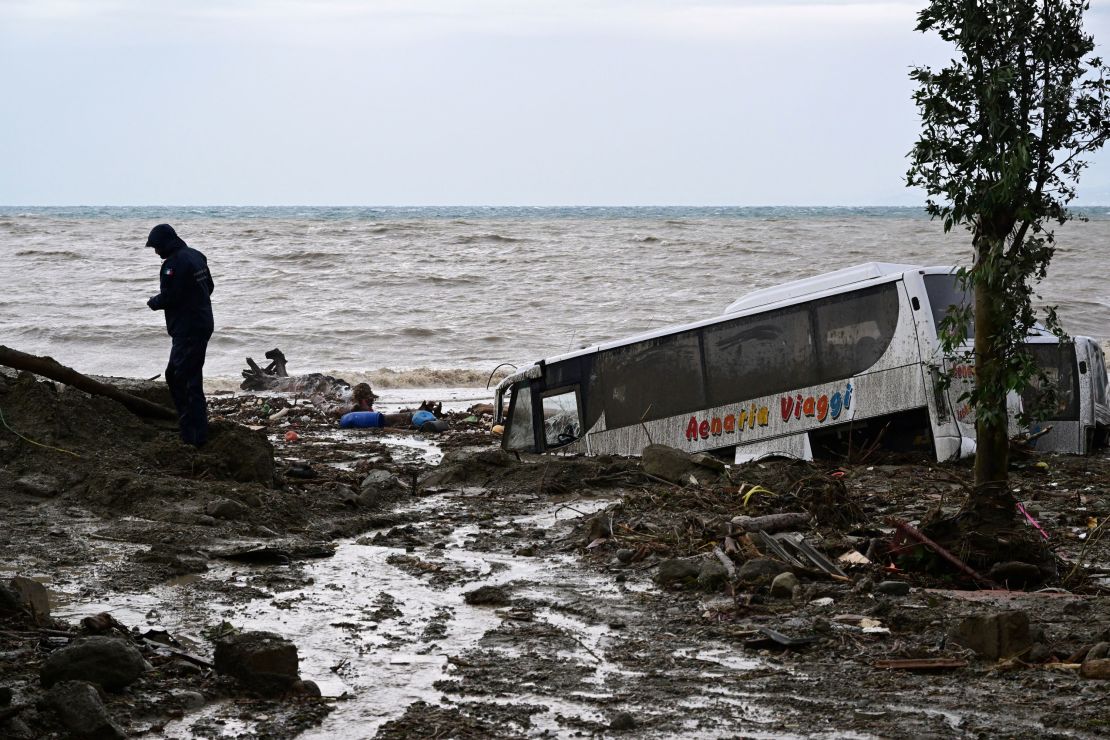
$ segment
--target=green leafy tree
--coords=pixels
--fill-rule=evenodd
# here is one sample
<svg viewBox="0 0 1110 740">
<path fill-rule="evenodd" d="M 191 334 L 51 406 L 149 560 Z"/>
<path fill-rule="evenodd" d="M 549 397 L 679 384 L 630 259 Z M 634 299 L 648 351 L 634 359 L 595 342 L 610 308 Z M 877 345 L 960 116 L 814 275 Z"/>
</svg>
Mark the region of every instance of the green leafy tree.
<svg viewBox="0 0 1110 740">
<path fill-rule="evenodd" d="M 954 47 L 954 57 L 944 69 L 914 68 L 910 76 L 918 85 L 913 97 L 923 119 L 920 137 L 911 151 L 907 183 L 927 190 L 927 211 L 942 222 L 945 233 L 958 225 L 970 231 L 973 263 L 960 271 L 960 279 L 974 296 L 973 305 L 952 310 L 941 328 L 942 345 L 950 357 L 968 342 L 971 312 L 973 316 L 976 385 L 968 400 L 976 412 L 975 490 L 966 508 L 976 519 L 1007 523 L 1015 510 L 1008 486 L 1007 392 L 1022 389 L 1038 372 L 1023 342 L 1036 319 L 1033 287 L 1045 277 L 1056 246 L 1052 229 L 1073 217 L 1068 208 L 1089 155 L 1110 138 L 1110 71 L 1094 53 L 1094 39 L 1082 29 L 1088 2 L 1072 0 L 934 0 L 919 13 L 916 31 L 934 32 Z M 1047 310 L 1046 325 L 1059 332 L 1054 310 Z"/>
</svg>

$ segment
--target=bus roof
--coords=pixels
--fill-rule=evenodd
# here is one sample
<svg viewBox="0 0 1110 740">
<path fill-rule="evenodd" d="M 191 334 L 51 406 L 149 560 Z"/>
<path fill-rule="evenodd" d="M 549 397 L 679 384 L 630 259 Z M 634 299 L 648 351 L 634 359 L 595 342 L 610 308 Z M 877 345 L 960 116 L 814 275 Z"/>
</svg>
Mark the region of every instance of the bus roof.
<svg viewBox="0 0 1110 740">
<path fill-rule="evenodd" d="M 611 340 L 540 360 L 536 365 L 551 364 L 578 356 L 597 352 L 685 330 L 713 324 L 731 318 L 730 313 L 758 313 L 760 307 L 783 303 L 800 302 L 810 295 L 823 294 L 854 283 L 885 282 L 882 278 L 894 280 L 907 272 L 915 271 L 925 273 L 952 273 L 956 268 L 950 266 L 932 267 L 891 263 L 870 262 L 824 274 L 789 282 L 748 294 L 729 306 L 725 313 L 685 324 L 667 326 L 630 336 Z M 521 372 L 504 380 L 501 385 L 507 385 L 525 378 Z"/>
<path fill-rule="evenodd" d="M 754 291 L 743 296 L 728 306 L 723 313 L 730 314 L 803 296 L 889 275 L 899 274 L 922 268 L 914 265 L 878 262 L 869 262 L 811 277 L 801 279 Z"/>
</svg>

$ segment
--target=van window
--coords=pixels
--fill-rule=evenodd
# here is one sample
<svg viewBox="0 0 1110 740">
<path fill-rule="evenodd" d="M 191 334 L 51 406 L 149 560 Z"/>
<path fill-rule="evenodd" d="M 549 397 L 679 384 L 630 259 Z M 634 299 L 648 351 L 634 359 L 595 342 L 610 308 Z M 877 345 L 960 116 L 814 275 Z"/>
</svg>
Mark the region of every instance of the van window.
<svg viewBox="0 0 1110 740">
<path fill-rule="evenodd" d="M 817 380 L 817 363 L 810 328 L 809 312 L 805 305 L 747 317 L 703 328 L 707 374 L 708 406 L 718 406 L 815 384 Z"/>
<path fill-rule="evenodd" d="M 686 413 L 706 406 L 698 332 L 691 331 L 656 338 L 604 351 L 600 357 L 601 378 L 605 388 L 604 406 L 607 425 L 614 428 Z"/>
<path fill-rule="evenodd" d="M 579 409 L 578 395 L 574 390 L 558 392 L 543 396 L 542 405 L 544 420 L 544 427 L 545 445 L 549 448 L 562 446 L 571 443 L 581 436 L 582 430 Z"/>
<path fill-rule="evenodd" d="M 925 285 L 935 326 L 939 335 L 942 321 L 946 317 L 951 306 L 956 306 L 960 307 L 973 305 L 973 296 L 960 286 L 957 276 L 953 274 L 934 274 L 922 276 Z M 974 338 L 974 321 L 970 319 L 967 323 L 967 336 L 969 340 Z"/>
<path fill-rule="evenodd" d="M 507 449 L 524 450 L 532 450 L 535 446 L 535 441 L 533 428 L 531 390 L 529 384 L 521 383 L 513 386 L 512 391 L 510 423 L 505 445 Z"/>
<path fill-rule="evenodd" d="M 879 360 L 891 343 L 897 324 L 900 306 L 896 282 L 863 290 L 829 297 L 815 302 L 816 344 L 820 360 L 821 374 L 820 382 L 832 382 L 864 372 Z"/>
</svg>

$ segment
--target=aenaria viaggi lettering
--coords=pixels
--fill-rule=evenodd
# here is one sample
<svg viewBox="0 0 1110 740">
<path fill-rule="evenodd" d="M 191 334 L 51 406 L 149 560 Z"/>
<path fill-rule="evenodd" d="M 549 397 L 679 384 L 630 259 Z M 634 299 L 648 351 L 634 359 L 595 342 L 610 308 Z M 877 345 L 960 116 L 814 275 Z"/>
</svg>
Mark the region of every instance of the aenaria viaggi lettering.
<svg viewBox="0 0 1110 740">
<path fill-rule="evenodd" d="M 781 418 L 784 425 L 807 418 L 815 419 L 819 423 L 837 419 L 851 408 L 853 397 L 853 386 L 848 382 L 843 392 L 837 391 L 830 395 L 804 396 L 799 394 L 780 397 Z M 753 403 L 747 408 L 726 415 L 701 418 L 691 416 L 686 428 L 686 441 L 694 441 L 734 434 L 741 437 L 744 430 L 770 426 L 771 419 L 770 410 L 765 406 L 758 406 Z"/>
</svg>

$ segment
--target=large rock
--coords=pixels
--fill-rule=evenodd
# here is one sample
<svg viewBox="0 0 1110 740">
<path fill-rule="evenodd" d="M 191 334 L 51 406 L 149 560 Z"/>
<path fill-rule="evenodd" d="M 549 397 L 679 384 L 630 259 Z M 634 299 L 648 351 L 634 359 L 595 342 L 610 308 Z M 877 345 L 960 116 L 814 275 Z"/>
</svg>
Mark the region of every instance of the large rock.
<svg viewBox="0 0 1110 740">
<path fill-rule="evenodd" d="M 795 590 L 799 585 L 799 579 L 791 572 L 787 571 L 775 576 L 771 584 L 770 593 L 772 597 L 781 598 L 791 598 Z"/>
<path fill-rule="evenodd" d="M 48 620 L 50 613 L 49 595 L 47 589 L 41 583 L 25 577 L 16 577 L 11 579 L 10 586 L 18 595 L 24 606 L 32 615 L 38 623 L 43 624 Z"/>
<path fill-rule="evenodd" d="M 60 494 L 60 485 L 57 478 L 41 473 L 36 473 L 17 479 L 14 483 L 14 487 L 17 492 L 40 498 L 52 498 Z"/>
<path fill-rule="evenodd" d="M 723 467 L 718 460 L 705 455 L 692 455 L 681 450 L 660 444 L 651 444 L 644 448 L 641 454 L 643 471 L 651 475 L 681 485 L 689 483 L 692 475 L 700 484 L 718 480 Z"/>
<path fill-rule="evenodd" d="M 772 582 L 778 575 L 791 571 L 790 567 L 782 562 L 768 558 L 754 558 L 745 562 L 739 569 L 737 574 L 739 581 L 747 583 L 753 583 Z"/>
<path fill-rule="evenodd" d="M 224 638 L 216 642 L 214 657 L 214 667 L 218 673 L 235 677 L 250 688 L 264 694 L 281 692 L 290 689 L 299 678 L 299 659 L 296 645 L 277 634 L 259 631 L 241 633 Z"/>
<path fill-rule="evenodd" d="M 705 591 L 713 592 L 718 590 L 724 586 L 728 580 L 728 572 L 723 563 L 722 563 L 714 557 L 706 559 L 701 566 L 697 581 L 699 588 Z"/>
<path fill-rule="evenodd" d="M 702 570 L 702 565 L 699 561 L 691 559 L 672 559 L 661 562 L 655 577 L 656 583 L 663 588 L 668 588 L 677 586 L 690 588 L 696 586 Z"/>
<path fill-rule="evenodd" d="M 224 498 L 220 498 L 208 503 L 205 508 L 205 513 L 210 516 L 220 519 L 231 520 L 239 520 L 245 518 L 249 512 L 249 508 L 245 505 L 235 500 Z"/>
<path fill-rule="evenodd" d="M 129 643 L 121 639 L 103 636 L 95 636 L 77 640 L 66 646 L 55 651 L 47 659 L 39 672 L 43 687 L 49 688 L 62 681 L 85 681 L 98 684 L 110 691 L 118 691 L 133 683 L 147 669 L 148 665 L 139 650 Z"/>
<path fill-rule="evenodd" d="M 1044 581 L 1044 575 L 1038 566 L 1028 563 L 1017 561 L 1010 561 L 993 565 L 988 574 L 990 579 L 1011 589 L 1021 589 L 1038 586 Z"/>
<path fill-rule="evenodd" d="M 1031 632 L 1028 615 L 1021 611 L 1008 611 L 990 615 L 978 615 L 965 618 L 949 633 L 949 641 L 955 644 L 972 650 L 982 657 L 992 660 L 1011 657 L 1022 653 L 1031 648 L 1035 640 Z"/>
<path fill-rule="evenodd" d="M 46 705 L 53 710 L 60 721 L 67 729 L 70 737 L 80 740 L 122 740 L 127 734 L 114 722 L 104 706 L 95 687 L 85 681 L 63 681 L 54 685 L 47 694 L 45 700 Z"/>
</svg>

